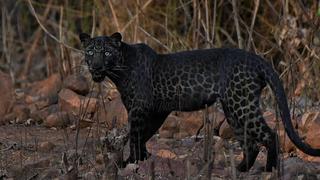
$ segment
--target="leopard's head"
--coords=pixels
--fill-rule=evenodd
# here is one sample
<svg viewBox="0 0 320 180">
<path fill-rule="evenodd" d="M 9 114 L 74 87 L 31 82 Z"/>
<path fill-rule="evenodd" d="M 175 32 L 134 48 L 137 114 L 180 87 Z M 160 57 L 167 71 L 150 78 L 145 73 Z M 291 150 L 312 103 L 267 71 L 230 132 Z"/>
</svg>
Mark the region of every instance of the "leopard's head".
<svg viewBox="0 0 320 180">
<path fill-rule="evenodd" d="M 114 75 L 114 71 L 122 67 L 121 62 L 122 62 L 121 51 L 121 41 L 122 37 L 120 33 L 116 32 L 110 36 L 102 36 L 91 38 L 89 34 L 84 33 L 80 33 L 79 36 L 80 39 L 85 52 L 85 60 L 89 68 L 89 70 L 92 76 L 93 81 L 98 82 L 102 82 L 107 75 L 109 77 Z"/>
</svg>

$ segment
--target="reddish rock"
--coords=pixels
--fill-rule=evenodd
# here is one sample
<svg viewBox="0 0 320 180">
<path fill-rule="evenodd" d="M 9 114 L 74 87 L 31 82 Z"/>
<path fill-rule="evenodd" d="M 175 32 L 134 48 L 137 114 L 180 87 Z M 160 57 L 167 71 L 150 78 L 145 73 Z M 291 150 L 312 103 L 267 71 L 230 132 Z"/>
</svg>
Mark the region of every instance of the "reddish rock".
<svg viewBox="0 0 320 180">
<path fill-rule="evenodd" d="M 109 90 L 107 94 L 107 99 L 113 100 L 119 97 L 120 97 L 120 95 L 118 91 L 116 90 L 118 89 L 113 89 L 113 88 Z"/>
<path fill-rule="evenodd" d="M 304 124 L 306 129 L 305 138 L 305 142 L 309 144 L 312 147 L 318 149 L 320 149 L 320 143 L 319 139 L 320 135 L 320 113 L 318 112 L 310 112 L 308 116 L 309 116 L 309 120 L 305 120 L 305 122 Z M 320 157 L 314 157 L 306 156 L 304 153 L 304 159 L 309 160 L 320 162 Z"/>
<path fill-rule="evenodd" d="M 26 105 L 20 104 L 13 106 L 13 112 L 15 116 L 15 123 L 16 123 L 20 124 L 25 122 L 30 116 L 30 112 L 29 108 Z"/>
<path fill-rule="evenodd" d="M 184 138 L 190 136 L 196 135 L 200 129 L 203 125 L 204 112 L 202 111 L 197 111 L 193 112 L 178 112 L 178 115 L 172 115 L 174 114 L 169 115 L 165 122 L 164 123 L 161 127 L 159 131 L 160 137 L 167 138 L 171 138 L 173 137 L 179 139 Z M 224 114 L 220 111 L 216 109 L 211 109 L 210 107 L 209 112 L 209 117 L 214 123 L 214 127 L 218 128 L 225 119 L 225 118 Z"/>
<path fill-rule="evenodd" d="M 271 128 L 275 130 L 278 125 L 277 133 L 279 137 L 280 144 L 282 151 L 287 152 L 291 152 L 295 150 L 296 148 L 287 135 L 287 134 L 284 129 L 283 123 L 282 122 L 281 117 L 278 117 L 278 121 L 275 114 L 275 113 L 270 111 L 266 111 L 263 115 L 263 116 L 265 119 L 265 120 L 270 127 Z M 292 119 L 292 124 L 293 122 L 294 127 L 296 127 L 297 122 L 302 122 L 295 119 Z M 300 125 L 297 127 L 301 127 Z M 299 136 L 302 137 L 301 135 Z M 300 134 L 302 133 L 298 133 Z"/>
<path fill-rule="evenodd" d="M 318 124 L 319 122 L 320 116 L 320 112 L 318 111 L 310 111 L 312 112 L 308 112 L 304 113 L 301 119 L 301 124 L 303 128 L 308 129 L 314 125 L 314 123 Z"/>
<path fill-rule="evenodd" d="M 224 121 L 221 126 L 219 130 L 219 135 L 221 138 L 228 139 L 232 138 L 234 135 L 233 130 L 229 125 L 227 122 L 228 121 Z"/>
<path fill-rule="evenodd" d="M 159 134 L 161 138 L 173 138 L 175 133 L 169 130 L 159 130 Z"/>
<path fill-rule="evenodd" d="M 59 93 L 59 97 L 58 102 L 60 110 L 61 110 L 65 111 L 74 115 L 80 115 L 80 109 L 82 114 L 85 110 L 86 112 L 87 113 L 92 113 L 96 111 L 97 99 L 95 98 L 90 98 L 82 96 L 77 94 L 71 90 L 67 89 L 62 89 Z"/>
<path fill-rule="evenodd" d="M 10 76 L 9 75 L 4 73 L 0 71 L 0 92 L 1 96 L 0 105 L 0 122 L 1 122 L 5 114 L 9 112 L 10 108 L 11 105 L 14 99 L 13 94 L 14 91 L 12 81 Z"/>
<path fill-rule="evenodd" d="M 157 156 L 158 156 L 162 158 L 173 159 L 177 158 L 177 155 L 171 151 L 164 149 L 162 149 L 157 152 Z"/>
<path fill-rule="evenodd" d="M 179 127 L 180 127 L 179 132 L 181 136 L 180 137 L 187 135 L 189 136 L 196 135 L 200 128 L 202 127 L 203 123 L 203 113 L 200 111 L 197 111 L 193 112 L 188 112 L 180 113 L 179 116 L 181 119 Z"/>
<path fill-rule="evenodd" d="M 56 112 L 58 113 L 51 114 L 48 116 L 44 122 L 44 126 L 49 128 L 53 127 L 57 127 L 61 128 L 62 127 L 66 127 L 69 123 L 70 125 L 70 120 L 68 114 L 69 113 L 63 112 Z"/>
<path fill-rule="evenodd" d="M 178 117 L 174 115 L 169 115 L 168 117 L 160 128 L 159 130 L 159 134 L 161 138 L 173 138 L 174 134 L 179 132 L 179 126 L 178 128 L 179 121 L 179 117 Z"/>
<path fill-rule="evenodd" d="M 1 125 L 9 124 L 9 123 L 14 121 L 16 117 L 15 113 L 11 112 L 13 113 L 6 114 L 2 119 L 0 122 L 0 126 Z"/>
<path fill-rule="evenodd" d="M 80 129 L 87 128 L 87 127 L 91 127 L 93 124 L 95 122 L 89 119 L 82 119 L 79 117 L 74 117 L 72 121 L 75 123 L 69 127 L 73 130 L 76 130 L 77 126 L 76 125 L 76 120 L 79 120 L 80 119 L 79 125 Z"/>
<path fill-rule="evenodd" d="M 213 123 L 213 128 L 218 129 L 220 129 L 221 126 L 224 121 L 226 121 L 226 119 L 224 113 L 220 110 L 216 108 L 209 108 L 209 116 L 213 121 L 214 125 Z"/>
<path fill-rule="evenodd" d="M 179 131 L 181 132 L 174 133 L 173 136 L 174 139 L 181 139 L 191 136 L 190 134 L 185 131 Z"/>
<path fill-rule="evenodd" d="M 288 153 L 293 151 L 297 148 L 295 146 L 291 141 L 287 135 L 287 134 L 284 129 L 280 129 L 277 133 L 279 137 L 280 145 L 281 148 L 283 152 L 288 152 Z"/>
<path fill-rule="evenodd" d="M 104 101 L 104 105 L 100 100 L 98 109 L 97 110 L 93 119 L 98 119 L 100 123 L 101 122 L 105 122 L 109 130 L 115 127 L 120 128 L 126 125 L 128 121 L 128 115 L 126 110 L 122 102 L 120 97 L 118 95 L 118 97 L 111 101 L 107 100 Z"/>
<path fill-rule="evenodd" d="M 53 96 L 57 94 L 60 90 L 62 85 L 61 79 L 59 74 L 52 74 L 52 75 L 48 77 L 48 78 L 41 81 L 36 82 L 32 84 L 31 88 L 32 88 L 30 93 L 32 97 L 33 96 L 38 96 L 43 97 Z M 36 99 L 38 98 L 34 97 L 34 99 Z"/>
<path fill-rule="evenodd" d="M 42 109 L 38 110 L 36 109 L 31 111 L 30 118 L 34 119 L 35 121 L 40 123 L 44 121 L 47 117 L 48 116 L 51 114 L 58 112 L 58 108 L 59 109 L 57 104 L 52 104 L 54 105 L 51 105 Z"/>
<path fill-rule="evenodd" d="M 63 85 L 63 87 L 71 90 L 81 95 L 87 95 L 89 92 L 89 84 L 87 80 L 83 75 L 79 74 L 72 74 L 74 75 L 70 75 L 64 80 Z"/>
</svg>

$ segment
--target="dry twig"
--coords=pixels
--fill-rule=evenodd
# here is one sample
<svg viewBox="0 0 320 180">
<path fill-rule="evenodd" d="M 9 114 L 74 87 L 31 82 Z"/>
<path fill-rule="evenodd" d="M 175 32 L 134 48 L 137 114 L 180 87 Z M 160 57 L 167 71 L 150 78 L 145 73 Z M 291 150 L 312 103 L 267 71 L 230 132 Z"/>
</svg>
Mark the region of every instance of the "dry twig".
<svg viewBox="0 0 320 180">
<path fill-rule="evenodd" d="M 47 29 L 40 21 L 31 2 L 31 0 L 27 0 L 28 2 L 29 7 L 31 12 L 36 19 L 36 20 L 44 32 L 50 37 L 57 42 L 68 48 L 80 53 L 82 53 L 82 51 L 71 46 L 60 41 L 60 40 L 47 30 Z"/>
</svg>

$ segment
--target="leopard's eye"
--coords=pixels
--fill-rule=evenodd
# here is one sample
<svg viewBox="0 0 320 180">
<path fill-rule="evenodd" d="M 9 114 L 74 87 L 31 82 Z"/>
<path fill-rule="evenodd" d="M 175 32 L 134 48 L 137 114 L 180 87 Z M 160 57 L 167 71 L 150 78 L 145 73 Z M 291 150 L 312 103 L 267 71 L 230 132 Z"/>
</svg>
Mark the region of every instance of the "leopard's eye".
<svg viewBox="0 0 320 180">
<path fill-rule="evenodd" d="M 109 52 L 105 52 L 105 56 L 110 56 L 112 54 Z"/>
<path fill-rule="evenodd" d="M 91 56 L 94 54 L 93 51 L 91 51 L 91 50 L 86 53 Z"/>
</svg>

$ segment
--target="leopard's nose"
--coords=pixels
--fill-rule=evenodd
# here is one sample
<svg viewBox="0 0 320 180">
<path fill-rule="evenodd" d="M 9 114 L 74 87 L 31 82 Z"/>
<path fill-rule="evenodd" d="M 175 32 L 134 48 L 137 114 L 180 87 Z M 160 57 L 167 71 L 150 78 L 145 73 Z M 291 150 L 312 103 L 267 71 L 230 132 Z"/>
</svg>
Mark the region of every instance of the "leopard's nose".
<svg viewBox="0 0 320 180">
<path fill-rule="evenodd" d="M 103 67 L 101 66 L 94 66 L 93 69 L 95 71 L 102 71 L 103 69 Z"/>
<path fill-rule="evenodd" d="M 92 69 L 95 71 L 102 71 L 103 69 L 103 65 L 102 67 L 101 63 L 95 63 L 93 64 L 92 65 Z"/>
</svg>

